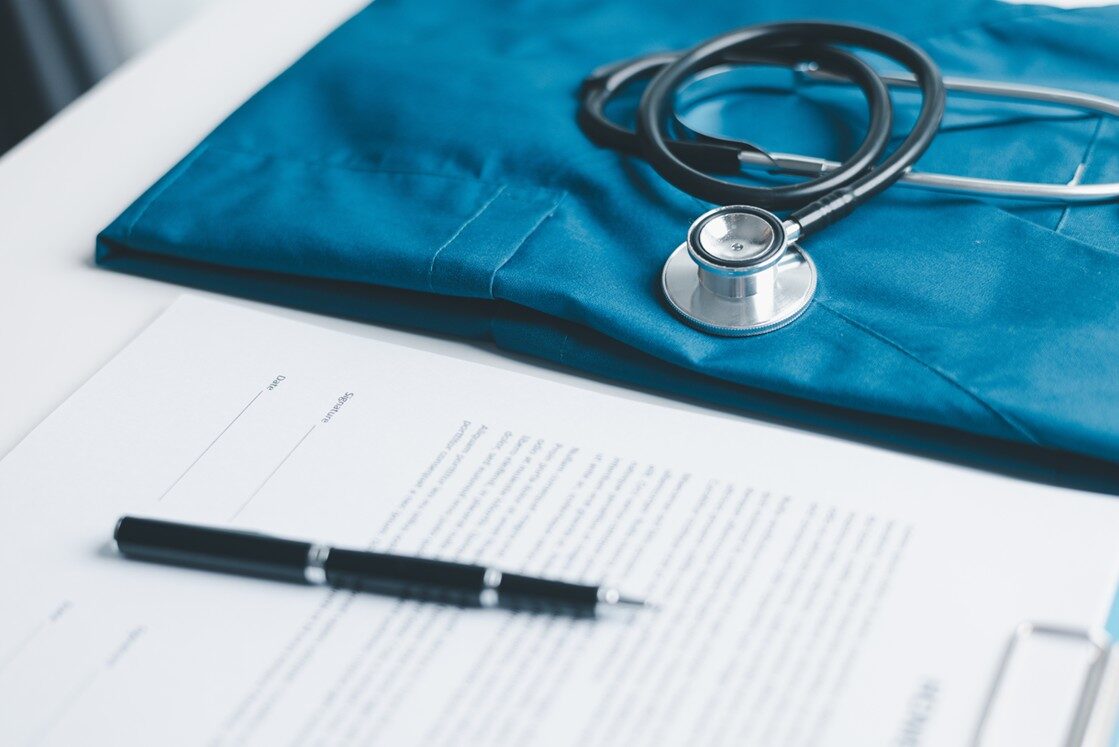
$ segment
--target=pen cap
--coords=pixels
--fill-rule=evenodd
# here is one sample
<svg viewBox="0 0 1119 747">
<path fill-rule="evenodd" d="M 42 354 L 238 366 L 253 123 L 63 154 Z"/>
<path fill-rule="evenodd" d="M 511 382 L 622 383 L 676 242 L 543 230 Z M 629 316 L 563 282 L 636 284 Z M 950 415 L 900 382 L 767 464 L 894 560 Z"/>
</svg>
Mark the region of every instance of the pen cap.
<svg viewBox="0 0 1119 747">
<path fill-rule="evenodd" d="M 302 583 L 306 583 L 305 570 L 311 543 L 271 537 L 254 533 L 166 522 L 153 519 L 124 516 L 118 521 L 114 535 L 118 550 L 127 557 L 158 562 Z"/>
</svg>

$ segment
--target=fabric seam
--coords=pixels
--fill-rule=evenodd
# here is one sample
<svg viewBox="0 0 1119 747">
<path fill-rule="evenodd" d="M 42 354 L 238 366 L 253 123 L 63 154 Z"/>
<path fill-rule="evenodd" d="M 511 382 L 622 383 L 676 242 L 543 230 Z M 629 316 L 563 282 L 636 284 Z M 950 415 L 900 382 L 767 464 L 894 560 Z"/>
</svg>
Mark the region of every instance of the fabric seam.
<svg viewBox="0 0 1119 747">
<path fill-rule="evenodd" d="M 538 219 L 525 234 L 517 244 L 491 273 L 487 292 L 490 299 L 494 299 L 494 285 L 498 273 L 511 261 L 530 238 L 535 234 L 542 224 L 556 212 L 569 193 L 564 191 Z"/>
<path fill-rule="evenodd" d="M 559 348 L 558 360 L 561 365 L 567 365 L 566 360 L 565 359 L 569 348 L 570 338 L 570 334 L 565 334 Z"/>
<path fill-rule="evenodd" d="M 994 406 L 946 372 L 922 359 L 889 337 L 833 308 L 823 301 L 817 300 L 816 304 L 836 317 L 894 349 L 934 374 L 974 401 L 1007 426 L 1037 446 L 1045 446 L 1030 431 Z"/>
<path fill-rule="evenodd" d="M 430 292 L 434 292 L 433 278 L 435 265 L 438 257 L 443 250 L 454 242 L 463 232 L 468 227 L 486 211 L 494 201 L 498 199 L 506 189 L 507 185 L 503 185 L 487 200 L 464 222 L 457 228 L 447 240 L 436 249 L 430 261 L 427 277 L 427 287 Z"/>
</svg>

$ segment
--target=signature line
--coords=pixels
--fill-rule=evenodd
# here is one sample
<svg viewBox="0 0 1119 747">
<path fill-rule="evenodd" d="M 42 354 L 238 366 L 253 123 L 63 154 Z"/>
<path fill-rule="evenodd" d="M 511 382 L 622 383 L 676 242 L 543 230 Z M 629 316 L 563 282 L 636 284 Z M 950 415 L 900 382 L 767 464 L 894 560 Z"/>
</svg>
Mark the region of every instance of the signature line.
<svg viewBox="0 0 1119 747">
<path fill-rule="evenodd" d="M 249 504 L 286 462 L 296 450 L 307 438 L 316 427 L 314 424 L 299 440 L 289 451 L 258 487 L 253 492 L 243 504 L 230 516 L 228 521 L 235 519 Z"/>
<path fill-rule="evenodd" d="M 256 394 L 210 443 L 163 493 L 157 500 L 161 502 L 170 492 L 216 443 L 259 397 L 263 393 L 263 389 Z"/>
</svg>

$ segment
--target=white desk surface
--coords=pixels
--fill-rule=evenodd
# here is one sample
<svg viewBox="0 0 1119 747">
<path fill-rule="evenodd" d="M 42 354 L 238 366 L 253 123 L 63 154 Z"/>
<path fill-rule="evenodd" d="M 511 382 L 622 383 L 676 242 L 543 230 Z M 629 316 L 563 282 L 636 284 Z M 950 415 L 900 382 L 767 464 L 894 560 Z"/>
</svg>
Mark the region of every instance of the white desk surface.
<svg viewBox="0 0 1119 747">
<path fill-rule="evenodd" d="M 221 0 L 174 35 L 124 66 L 0 160 L 0 457 L 6 453 L 184 291 L 182 287 L 97 269 L 92 262 L 95 235 L 234 109 L 332 29 L 362 7 L 368 0 Z M 694 411 L 704 408 L 609 385 L 515 359 L 484 347 L 241 301 L 234 301 L 335 329 L 501 367 L 620 396 Z M 882 460 L 897 469 L 905 460 Z"/>
<path fill-rule="evenodd" d="M 0 457 L 7 452 L 186 289 L 100 269 L 92 261 L 95 235 L 233 110 L 331 30 L 367 3 L 363 0 L 221 0 L 170 38 L 128 63 L 0 159 Z M 512 359 L 487 348 L 258 304 L 236 301 L 336 329 L 486 363 L 615 394 L 690 409 L 701 409 Z"/>
</svg>

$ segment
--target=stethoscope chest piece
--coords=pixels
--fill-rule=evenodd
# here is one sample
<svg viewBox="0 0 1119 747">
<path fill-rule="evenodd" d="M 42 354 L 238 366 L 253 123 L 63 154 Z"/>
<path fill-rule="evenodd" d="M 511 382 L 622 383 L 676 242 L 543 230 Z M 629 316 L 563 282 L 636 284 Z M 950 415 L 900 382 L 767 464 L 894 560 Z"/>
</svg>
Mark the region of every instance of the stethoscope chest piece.
<svg viewBox="0 0 1119 747">
<path fill-rule="evenodd" d="M 662 287 L 667 301 L 686 322 L 703 331 L 724 336 L 753 336 L 776 330 L 796 319 L 808 306 L 816 289 L 816 268 L 809 256 L 791 240 L 788 229 L 778 217 L 768 211 L 748 206 L 728 206 L 715 209 L 699 217 L 691 226 L 686 241 L 671 254 L 662 271 Z"/>
</svg>

